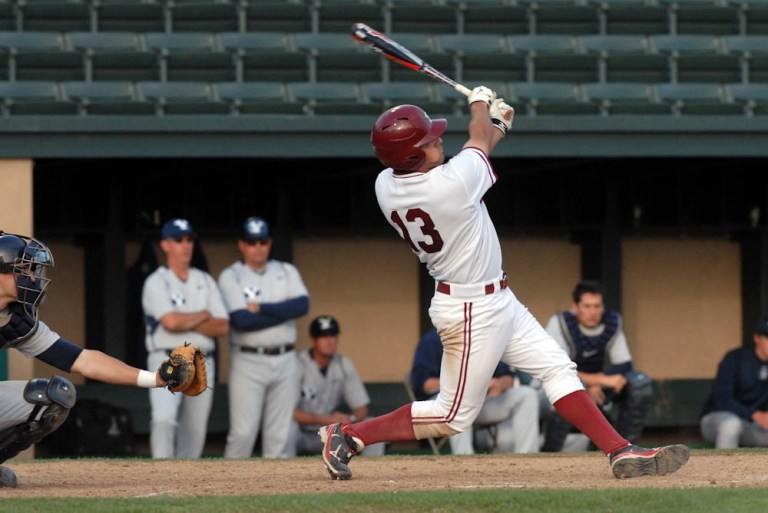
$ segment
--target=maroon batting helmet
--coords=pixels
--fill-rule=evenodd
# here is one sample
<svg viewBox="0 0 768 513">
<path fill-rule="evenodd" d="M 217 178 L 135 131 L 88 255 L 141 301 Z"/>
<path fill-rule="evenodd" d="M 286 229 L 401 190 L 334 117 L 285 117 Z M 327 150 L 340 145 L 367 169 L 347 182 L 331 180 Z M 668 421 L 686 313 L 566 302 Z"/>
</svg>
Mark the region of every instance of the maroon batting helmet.
<svg viewBox="0 0 768 513">
<path fill-rule="evenodd" d="M 394 107 L 381 114 L 374 124 L 371 135 L 371 141 L 376 155 L 384 165 L 400 171 L 411 171 L 416 169 L 424 162 L 425 154 L 420 147 L 440 137 L 445 131 L 447 124 L 446 119 L 437 119 L 433 120 L 420 108 L 413 105 L 406 104 Z"/>
</svg>

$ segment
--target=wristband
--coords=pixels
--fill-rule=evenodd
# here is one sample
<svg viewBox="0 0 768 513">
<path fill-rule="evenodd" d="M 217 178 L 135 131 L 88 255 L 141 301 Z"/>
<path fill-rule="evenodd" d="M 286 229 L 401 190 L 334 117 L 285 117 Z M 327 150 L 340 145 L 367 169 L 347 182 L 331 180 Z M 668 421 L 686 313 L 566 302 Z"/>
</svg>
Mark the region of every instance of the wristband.
<svg viewBox="0 0 768 513">
<path fill-rule="evenodd" d="M 138 387 L 145 388 L 156 388 L 157 386 L 156 378 L 155 373 L 145 370 L 140 370 L 138 374 L 137 381 L 136 383 Z"/>
</svg>

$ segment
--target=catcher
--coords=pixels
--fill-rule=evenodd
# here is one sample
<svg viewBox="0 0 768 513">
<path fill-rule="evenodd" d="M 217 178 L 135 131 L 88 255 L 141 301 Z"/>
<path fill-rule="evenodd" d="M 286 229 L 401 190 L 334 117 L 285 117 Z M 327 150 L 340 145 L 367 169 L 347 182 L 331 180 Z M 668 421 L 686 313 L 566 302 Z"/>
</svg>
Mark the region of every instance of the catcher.
<svg viewBox="0 0 768 513">
<path fill-rule="evenodd" d="M 65 372 L 74 372 L 91 379 L 111 384 L 128 385 L 146 388 L 167 387 L 173 392 L 199 394 L 206 389 L 205 359 L 200 358 L 195 346 L 179 346 L 156 372 L 137 369 L 100 351 L 85 349 L 62 338 L 38 318 L 38 310 L 51 279 L 46 276 L 48 269 L 53 267 L 53 257 L 48 247 L 38 240 L 30 237 L 0 232 L 0 350 L 11 346 L 28 357 L 34 357 Z M 0 464 L 12 458 L 56 430 L 63 424 L 76 400 L 76 390 L 72 383 L 60 375 L 55 375 L 50 378 L 35 378 L 28 381 L 0 381 Z M 19 481 L 14 471 L 7 467 L 0 465 L 0 487 L 18 487 Z"/>
</svg>

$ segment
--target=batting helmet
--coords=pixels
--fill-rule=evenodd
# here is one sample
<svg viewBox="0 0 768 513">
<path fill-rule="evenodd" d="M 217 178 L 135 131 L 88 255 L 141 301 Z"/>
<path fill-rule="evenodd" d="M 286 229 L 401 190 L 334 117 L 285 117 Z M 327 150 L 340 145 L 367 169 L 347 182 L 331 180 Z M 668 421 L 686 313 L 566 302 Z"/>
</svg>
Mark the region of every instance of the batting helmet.
<svg viewBox="0 0 768 513">
<path fill-rule="evenodd" d="M 446 119 L 437 119 L 433 120 L 420 108 L 413 105 L 405 104 L 390 109 L 379 116 L 372 128 L 371 141 L 376 155 L 384 165 L 400 171 L 411 171 L 417 169 L 424 162 L 425 154 L 420 147 L 440 137 L 445 131 L 447 124 Z"/>
<path fill-rule="evenodd" d="M 17 293 L 17 301 L 23 305 L 28 315 L 33 319 L 37 320 L 37 309 L 44 296 L 45 289 L 51 280 L 45 276 L 47 268 L 54 265 L 52 254 L 46 245 L 34 238 L 0 232 L 0 273 L 13 274 L 16 283 Z"/>
</svg>

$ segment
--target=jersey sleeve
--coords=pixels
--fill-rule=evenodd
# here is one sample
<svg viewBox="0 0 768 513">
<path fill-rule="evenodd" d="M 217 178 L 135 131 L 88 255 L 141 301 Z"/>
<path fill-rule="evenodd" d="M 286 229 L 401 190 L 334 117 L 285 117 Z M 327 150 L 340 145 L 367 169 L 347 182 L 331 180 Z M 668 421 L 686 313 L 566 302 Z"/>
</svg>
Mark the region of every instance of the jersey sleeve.
<svg viewBox="0 0 768 513">
<path fill-rule="evenodd" d="M 14 347 L 27 357 L 35 357 L 47 350 L 60 338 L 59 334 L 50 329 L 43 321 L 38 321 L 38 325 L 33 335 L 27 339 L 16 345 Z"/>
<path fill-rule="evenodd" d="M 474 201 L 480 201 L 486 193 L 496 182 L 498 178 L 486 154 L 481 150 L 471 147 L 466 147 L 447 163 L 446 167 L 449 172 L 454 173 L 460 177 L 466 188 L 469 198 Z"/>
<path fill-rule="evenodd" d="M 156 271 L 145 280 L 142 291 L 142 307 L 145 315 L 149 316 L 158 321 L 165 315 L 173 310 L 173 306 L 169 298 L 169 292 L 162 277 Z"/>
</svg>

